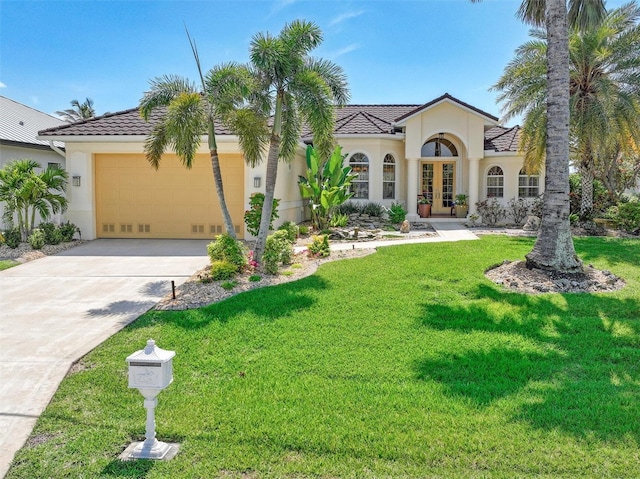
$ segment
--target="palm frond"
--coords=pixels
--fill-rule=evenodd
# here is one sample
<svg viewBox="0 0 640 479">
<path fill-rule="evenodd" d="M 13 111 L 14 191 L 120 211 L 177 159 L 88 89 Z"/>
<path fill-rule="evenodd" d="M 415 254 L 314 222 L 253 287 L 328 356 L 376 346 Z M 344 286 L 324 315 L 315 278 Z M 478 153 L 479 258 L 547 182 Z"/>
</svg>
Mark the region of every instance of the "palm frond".
<svg viewBox="0 0 640 479">
<path fill-rule="evenodd" d="M 165 75 L 154 79 L 150 83 L 150 89 L 144 93 L 143 97 L 140 101 L 139 106 L 141 117 L 147 122 L 155 108 L 166 107 L 175 99 L 180 95 L 184 93 L 194 93 L 199 92 L 194 84 L 187 79 L 176 75 Z"/>
</svg>

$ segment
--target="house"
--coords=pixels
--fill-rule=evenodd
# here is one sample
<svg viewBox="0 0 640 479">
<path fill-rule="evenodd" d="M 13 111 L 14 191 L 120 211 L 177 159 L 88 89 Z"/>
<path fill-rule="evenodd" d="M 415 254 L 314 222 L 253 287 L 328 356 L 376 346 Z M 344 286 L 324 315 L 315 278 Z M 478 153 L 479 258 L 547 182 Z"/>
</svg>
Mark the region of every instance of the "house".
<svg viewBox="0 0 640 479">
<path fill-rule="evenodd" d="M 507 128 L 499 125 L 498 118 L 446 94 L 422 105 L 351 105 L 338 109 L 335 136 L 347 156 L 345 160 L 359 176 L 353 183 L 354 201 L 374 201 L 389 206 L 395 202 L 403 203 L 409 211 L 408 219 L 417 220 L 416 204 L 418 196 L 426 194 L 432 201 L 432 214 L 449 216 L 456 194 L 467 194 L 471 213 L 477 201 L 493 196 L 505 204 L 512 197 L 535 197 L 541 192 L 542 178 L 523 174 L 523 157 L 518 152 L 519 127 Z M 191 171 L 184 168 L 174 154 L 165 155 L 157 171 L 150 167 L 144 155 L 144 140 L 162 114 L 157 111 L 148 123 L 142 120 L 136 108 L 42 131 L 38 138 L 65 142 L 68 172 L 79 180 L 69 191 L 70 206 L 66 216 L 82 229 L 83 238 L 111 237 L 174 238 L 207 238 L 224 231 L 215 193 L 206 142 L 202 143 Z M 264 190 L 265 164 L 254 168 L 246 165 L 236 137 L 220 125 L 216 130 L 226 197 L 238 237 L 247 237 L 242 215 L 248 207 L 250 195 Z M 305 175 L 304 142 L 312 142 L 311 136 L 303 135 L 298 159 L 290 164 L 280 164 L 275 197 L 280 198 L 279 221 L 301 221 L 305 218 L 304 205 L 297 186 L 298 175 Z"/>
<path fill-rule="evenodd" d="M 60 126 L 66 124 L 62 120 L 0 95 L 0 169 L 11 161 L 18 159 L 31 159 L 36 161 L 44 168 L 55 165 L 65 168 L 65 154 L 63 150 L 64 142 L 37 138 L 38 131 L 47 128 Z M 0 202 L 0 218 L 3 211 L 3 206 Z"/>
</svg>

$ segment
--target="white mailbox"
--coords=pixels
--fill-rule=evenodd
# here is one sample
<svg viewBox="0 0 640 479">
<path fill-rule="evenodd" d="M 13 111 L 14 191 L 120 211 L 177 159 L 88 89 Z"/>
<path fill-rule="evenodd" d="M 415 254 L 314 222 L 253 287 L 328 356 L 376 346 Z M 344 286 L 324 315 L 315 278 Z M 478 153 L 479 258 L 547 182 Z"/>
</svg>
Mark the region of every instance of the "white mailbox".
<svg viewBox="0 0 640 479">
<path fill-rule="evenodd" d="M 146 389 L 164 389 L 170 385 L 173 380 L 172 369 L 172 359 L 175 355 L 175 351 L 164 350 L 156 346 L 154 340 L 149 339 L 144 350 L 140 350 L 132 354 L 126 358 L 129 366 L 129 388 Z"/>
</svg>

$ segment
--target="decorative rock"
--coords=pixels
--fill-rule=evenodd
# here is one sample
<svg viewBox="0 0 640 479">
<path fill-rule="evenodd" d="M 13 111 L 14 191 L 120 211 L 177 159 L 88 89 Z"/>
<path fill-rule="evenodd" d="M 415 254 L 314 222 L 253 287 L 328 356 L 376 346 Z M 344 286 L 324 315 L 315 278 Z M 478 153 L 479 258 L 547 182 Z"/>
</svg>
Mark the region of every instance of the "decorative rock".
<svg viewBox="0 0 640 479">
<path fill-rule="evenodd" d="M 400 232 L 406 234 L 410 232 L 411 228 L 411 226 L 408 220 L 404 220 L 401 225 Z"/>
<path fill-rule="evenodd" d="M 523 225 L 523 230 L 528 231 L 536 231 L 539 229 L 540 225 L 540 218 L 536 216 L 532 215 L 528 216 L 527 220 L 524 226 Z"/>
</svg>

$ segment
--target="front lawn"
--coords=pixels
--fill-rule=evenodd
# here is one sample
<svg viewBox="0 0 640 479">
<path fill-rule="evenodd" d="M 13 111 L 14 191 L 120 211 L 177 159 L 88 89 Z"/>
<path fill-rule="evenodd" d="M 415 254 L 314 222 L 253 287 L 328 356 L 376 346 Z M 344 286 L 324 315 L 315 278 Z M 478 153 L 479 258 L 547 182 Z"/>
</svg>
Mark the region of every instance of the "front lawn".
<svg viewBox="0 0 640 479">
<path fill-rule="evenodd" d="M 505 292 L 484 278 L 483 271 L 492 264 L 522 258 L 532 247 L 533 239 L 484 236 L 480 241 L 386 247 L 365 258 L 324 264 L 316 274 L 300 281 L 249 292 L 202 309 L 182 312 L 150 312 L 87 356 L 74 368 L 37 424 L 29 443 L 19 452 L 7 478 L 64 477 L 224 478 L 489 477 L 640 477 L 640 312 L 640 250 L 638 241 L 603 238 L 576 238 L 576 249 L 585 262 L 614 272 L 629 283 L 623 290 L 608 294 L 548 294 L 533 296 Z M 150 337 L 163 349 L 174 349 L 174 383 L 160 395 L 156 414 L 158 439 L 182 443 L 179 454 L 170 462 L 121 462 L 116 458 L 131 441 L 144 439 L 145 414 L 140 393 L 127 389 L 125 356 L 143 347 Z"/>
<path fill-rule="evenodd" d="M 0 271 L 16 266 L 19 264 L 21 264 L 16 261 L 12 260 L 0 260 Z"/>
</svg>

